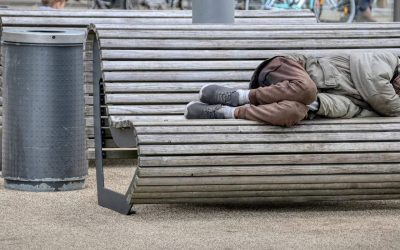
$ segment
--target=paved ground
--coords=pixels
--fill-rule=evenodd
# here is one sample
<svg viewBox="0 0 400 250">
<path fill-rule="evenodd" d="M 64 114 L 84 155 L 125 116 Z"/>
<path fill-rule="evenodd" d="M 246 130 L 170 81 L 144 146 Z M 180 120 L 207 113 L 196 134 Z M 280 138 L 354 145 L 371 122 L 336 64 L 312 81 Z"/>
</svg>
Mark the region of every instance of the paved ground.
<svg viewBox="0 0 400 250">
<path fill-rule="evenodd" d="M 0 249 L 212 249 L 379 249 L 400 249 L 400 201 L 348 202 L 301 205 L 281 207 L 277 206 L 232 206 L 188 205 L 144 205 L 136 206 L 137 214 L 130 216 L 121 215 L 97 205 L 95 188 L 94 169 L 91 167 L 86 190 L 57 193 L 32 193 L 6 190 L 3 186 L 3 179 L 0 179 Z M 113 188 L 124 190 L 132 173 L 132 168 L 115 167 L 107 169 L 106 175 Z"/>
</svg>

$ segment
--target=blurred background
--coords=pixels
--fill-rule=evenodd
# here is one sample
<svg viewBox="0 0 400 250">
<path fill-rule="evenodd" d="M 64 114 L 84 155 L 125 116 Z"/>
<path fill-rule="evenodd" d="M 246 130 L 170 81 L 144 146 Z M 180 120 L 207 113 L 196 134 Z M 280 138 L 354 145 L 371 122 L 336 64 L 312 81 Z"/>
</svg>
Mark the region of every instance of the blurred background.
<svg viewBox="0 0 400 250">
<path fill-rule="evenodd" d="M 123 4 L 119 5 L 117 0 L 68 0 L 65 9 L 82 9 L 99 8 L 96 2 L 103 2 L 107 8 L 117 9 L 126 8 L 130 9 L 151 10 L 184 9 L 191 9 L 191 0 L 123 0 Z M 393 0 L 372 0 L 372 15 L 376 21 L 385 22 L 393 20 Z M 41 5 L 41 0 L 0 0 L 0 8 L 38 9 Z M 339 6 L 334 11 L 333 7 L 328 3 L 335 2 L 347 2 L 350 0 L 320 0 L 321 3 L 325 2 L 322 7 L 321 21 L 337 20 L 338 18 L 334 16 L 339 12 L 347 12 L 344 8 Z M 248 0 L 247 5 L 246 4 L 246 0 L 236 0 L 237 9 L 247 9 L 252 10 L 261 9 L 265 9 L 265 3 L 271 0 Z M 292 2 L 296 2 L 300 0 L 275 0 L 272 9 L 287 8 L 289 7 L 287 5 L 282 7 L 282 3 Z M 304 0 L 304 2 L 301 6 L 301 8 L 310 8 L 309 0 Z"/>
</svg>

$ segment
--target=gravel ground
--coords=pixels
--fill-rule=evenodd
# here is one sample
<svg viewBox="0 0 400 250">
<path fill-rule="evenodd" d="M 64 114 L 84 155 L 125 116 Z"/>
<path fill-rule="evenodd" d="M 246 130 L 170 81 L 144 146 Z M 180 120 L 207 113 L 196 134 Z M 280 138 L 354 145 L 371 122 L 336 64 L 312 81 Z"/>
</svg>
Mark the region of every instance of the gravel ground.
<svg viewBox="0 0 400 250">
<path fill-rule="evenodd" d="M 34 193 L 6 190 L 3 186 L 3 179 L 0 179 L 0 249 L 153 249 L 364 249 L 400 249 L 400 201 L 335 202 L 286 206 L 265 206 L 181 205 L 139 205 L 135 207 L 137 214 L 129 216 L 122 215 L 96 205 L 95 169 L 90 168 L 86 189 L 78 191 L 51 193 Z M 132 168 L 116 166 L 106 169 L 107 186 L 121 192 L 125 190 L 133 173 Z"/>
</svg>

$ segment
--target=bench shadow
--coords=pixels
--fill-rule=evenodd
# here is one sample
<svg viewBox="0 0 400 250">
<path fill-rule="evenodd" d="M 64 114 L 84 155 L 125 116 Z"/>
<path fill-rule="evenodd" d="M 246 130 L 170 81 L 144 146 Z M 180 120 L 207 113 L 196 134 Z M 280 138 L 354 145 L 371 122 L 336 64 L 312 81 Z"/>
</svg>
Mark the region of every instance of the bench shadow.
<svg viewBox="0 0 400 250">
<path fill-rule="evenodd" d="M 138 215 L 155 214 L 169 214 L 165 216 L 183 217 L 204 216 L 208 217 L 211 215 L 216 216 L 228 213 L 245 215 L 248 214 L 277 214 L 296 213 L 300 214 L 325 213 L 348 213 L 362 214 L 394 212 L 400 211 L 400 201 L 396 200 L 380 200 L 378 201 L 335 201 L 292 203 L 277 203 L 237 204 L 173 204 L 141 205 L 134 205 L 134 208 Z"/>
</svg>

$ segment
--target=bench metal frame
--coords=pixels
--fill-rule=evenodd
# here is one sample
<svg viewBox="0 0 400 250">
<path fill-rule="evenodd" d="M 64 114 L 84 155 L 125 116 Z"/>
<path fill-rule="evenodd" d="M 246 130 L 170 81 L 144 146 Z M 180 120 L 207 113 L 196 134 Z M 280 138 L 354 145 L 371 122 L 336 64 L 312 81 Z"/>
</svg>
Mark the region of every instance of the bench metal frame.
<svg viewBox="0 0 400 250">
<path fill-rule="evenodd" d="M 135 213 L 132 209 L 132 204 L 129 203 L 127 195 L 121 194 L 106 188 L 104 182 L 104 177 L 103 158 L 104 158 L 102 141 L 103 143 L 103 135 L 101 117 L 101 95 L 102 81 L 100 65 L 100 52 L 99 45 L 96 39 L 93 46 L 93 79 L 94 113 L 95 154 L 95 158 L 98 201 L 99 205 L 127 215 Z"/>
</svg>

